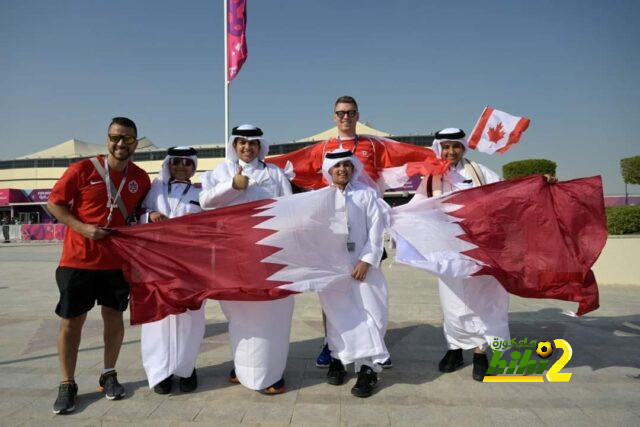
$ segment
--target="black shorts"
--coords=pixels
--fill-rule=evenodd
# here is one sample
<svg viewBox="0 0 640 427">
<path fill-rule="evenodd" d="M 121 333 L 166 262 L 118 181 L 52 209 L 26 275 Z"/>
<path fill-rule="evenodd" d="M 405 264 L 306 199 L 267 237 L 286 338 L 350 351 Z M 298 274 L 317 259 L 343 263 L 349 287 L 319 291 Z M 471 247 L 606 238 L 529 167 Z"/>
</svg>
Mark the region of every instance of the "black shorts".
<svg viewBox="0 0 640 427">
<path fill-rule="evenodd" d="M 124 312 L 128 306 L 129 294 L 129 285 L 126 281 L 121 270 L 90 270 L 59 266 L 56 271 L 56 280 L 60 293 L 60 298 L 55 310 L 56 314 L 63 318 L 69 318 L 76 317 L 88 312 L 96 302 L 100 305 Z"/>
</svg>

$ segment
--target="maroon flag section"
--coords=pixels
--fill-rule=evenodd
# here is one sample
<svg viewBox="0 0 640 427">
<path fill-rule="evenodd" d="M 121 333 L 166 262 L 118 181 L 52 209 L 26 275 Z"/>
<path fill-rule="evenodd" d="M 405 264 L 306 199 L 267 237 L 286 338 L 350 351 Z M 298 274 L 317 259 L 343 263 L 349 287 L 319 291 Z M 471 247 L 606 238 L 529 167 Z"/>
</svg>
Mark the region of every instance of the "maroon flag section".
<svg viewBox="0 0 640 427">
<path fill-rule="evenodd" d="M 598 288 L 591 268 L 604 247 L 608 235 L 605 216 L 602 184 L 600 176 L 578 179 L 549 185 L 542 176 L 532 176 L 521 179 L 501 182 L 455 193 L 447 197 L 446 202 L 461 206 L 449 214 L 459 219 L 459 224 L 465 233 L 459 237 L 478 247 L 463 252 L 485 265 L 473 275 L 490 274 L 497 278 L 508 292 L 524 297 L 549 298 L 579 302 L 577 314 L 581 315 L 598 308 Z"/>
</svg>

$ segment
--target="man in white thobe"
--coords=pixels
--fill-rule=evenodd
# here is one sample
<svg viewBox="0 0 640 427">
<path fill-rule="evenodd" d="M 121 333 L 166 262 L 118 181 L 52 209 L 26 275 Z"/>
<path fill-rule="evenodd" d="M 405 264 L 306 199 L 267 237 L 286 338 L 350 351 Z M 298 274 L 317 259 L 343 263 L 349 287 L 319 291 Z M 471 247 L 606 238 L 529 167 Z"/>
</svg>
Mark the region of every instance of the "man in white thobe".
<svg viewBox="0 0 640 427">
<path fill-rule="evenodd" d="M 327 383 L 334 385 L 342 385 L 346 374 L 344 365 L 353 363 L 358 376 L 351 393 L 358 397 L 367 397 L 372 394 L 378 380 L 377 373 L 381 371 L 381 364 L 390 357 L 384 341 L 388 318 L 388 293 L 386 281 L 379 267 L 383 251 L 383 232 L 388 221 L 389 208 L 377 195 L 375 191 L 358 180 L 363 170 L 361 162 L 348 150 L 340 148 L 326 154 L 322 170 L 328 181 L 340 191 L 346 206 L 348 229 L 347 247 L 353 267 L 352 279 L 341 288 L 325 289 L 318 294 L 326 318 L 327 338 L 332 357 L 327 375 Z"/>
<path fill-rule="evenodd" d="M 488 344 L 497 338 L 501 341 L 510 340 L 508 320 L 509 295 L 499 282 L 491 276 L 478 276 L 470 278 L 462 279 L 451 278 L 439 279 L 439 292 L 444 318 L 443 327 L 448 349 L 444 357 L 439 364 L 439 370 L 444 373 L 453 372 L 463 365 L 463 350 L 474 349 L 472 377 L 478 381 L 482 381 L 488 368 L 488 360 L 485 352 Z M 441 176 L 431 176 L 424 179 L 416 193 L 416 198 L 436 196 L 496 182 L 501 179 L 497 174 L 484 166 L 464 158 L 468 146 L 464 131 L 457 128 L 447 128 L 436 133 L 432 148 L 438 157 L 449 160 L 451 164 L 450 170 Z"/>
<path fill-rule="evenodd" d="M 171 393 L 173 375 L 180 377 L 179 385 L 182 392 L 192 392 L 197 386 L 196 361 L 205 330 L 204 302 L 200 309 L 187 311 L 177 315 L 170 315 L 159 321 L 143 324 L 141 328 L 141 349 L 143 365 L 150 385 L 158 395 Z M 197 151 L 190 147 L 174 147 L 169 148 L 158 176 L 153 182 L 143 204 L 147 212 L 140 222 L 154 222 L 200 212 L 199 197 L 200 189 L 192 185 L 190 180 L 197 168 Z"/>
<path fill-rule="evenodd" d="M 285 391 L 285 382 L 283 376 L 287 360 L 294 301 L 292 295 L 272 301 L 220 301 L 220 305 L 229 323 L 229 335 L 234 367 L 230 374 L 229 381 L 233 383 L 240 383 L 249 389 L 258 390 L 264 394 L 277 394 Z M 225 162 L 212 171 L 205 173 L 202 178 L 203 187 L 200 196 L 200 203 L 203 209 L 212 209 L 292 194 L 290 182 L 278 167 L 264 162 L 269 146 L 260 129 L 251 125 L 243 125 L 233 129 L 227 145 Z"/>
</svg>

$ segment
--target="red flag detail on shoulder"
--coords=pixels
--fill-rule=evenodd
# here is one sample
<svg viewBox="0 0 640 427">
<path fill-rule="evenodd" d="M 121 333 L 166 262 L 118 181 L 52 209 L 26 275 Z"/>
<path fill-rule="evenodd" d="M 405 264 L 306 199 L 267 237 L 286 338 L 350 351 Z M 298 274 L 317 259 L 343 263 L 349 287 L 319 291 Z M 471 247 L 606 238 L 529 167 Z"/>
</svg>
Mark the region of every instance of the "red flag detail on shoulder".
<svg viewBox="0 0 640 427">
<path fill-rule="evenodd" d="M 358 135 L 357 144 L 352 140 L 340 141 L 336 138 L 314 144 L 286 154 L 267 158 L 266 161 L 282 168 L 295 185 L 304 189 L 317 189 L 329 185 L 323 179 L 321 171 L 325 153 L 332 151 L 340 146 L 355 151 L 355 155 L 363 162 L 364 170 L 374 183 L 385 189 L 401 187 L 412 176 L 419 174 L 443 174 L 448 168 L 448 161 L 437 158 L 432 150 L 428 148 L 400 142 L 385 138 L 369 135 Z"/>
<path fill-rule="evenodd" d="M 492 154 L 496 152 L 503 153 L 507 151 L 513 145 L 518 143 L 523 132 L 528 128 L 530 121 L 528 118 L 514 116 L 487 106 L 481 115 L 472 132 L 468 142 L 471 149 L 475 149 L 483 153 Z"/>
<path fill-rule="evenodd" d="M 229 83 L 236 77 L 244 63 L 248 55 L 246 39 L 246 24 L 247 20 L 246 7 L 246 0 L 226 0 L 227 4 L 227 80 Z"/>
<path fill-rule="evenodd" d="M 607 233 L 601 177 L 582 178 L 550 185 L 540 175 L 521 179 L 500 182 L 433 198 L 423 198 L 392 210 L 392 231 L 398 240 L 397 261 L 422 268 L 442 276 L 461 277 L 492 275 L 511 293 L 522 297 L 547 298 L 579 302 L 578 316 L 598 308 L 598 288 L 591 268 L 606 243 Z"/>
<path fill-rule="evenodd" d="M 351 268 L 345 243 L 347 232 L 344 198 L 332 187 L 323 190 L 274 199 L 263 200 L 185 216 L 156 223 L 120 228 L 110 237 L 110 243 L 122 257 L 124 274 L 131 287 L 131 324 L 138 324 L 159 320 L 170 314 L 178 314 L 190 309 L 198 309 L 205 299 L 238 300 L 270 300 L 305 291 L 316 291 L 328 286 L 339 286 L 350 281 Z"/>
</svg>

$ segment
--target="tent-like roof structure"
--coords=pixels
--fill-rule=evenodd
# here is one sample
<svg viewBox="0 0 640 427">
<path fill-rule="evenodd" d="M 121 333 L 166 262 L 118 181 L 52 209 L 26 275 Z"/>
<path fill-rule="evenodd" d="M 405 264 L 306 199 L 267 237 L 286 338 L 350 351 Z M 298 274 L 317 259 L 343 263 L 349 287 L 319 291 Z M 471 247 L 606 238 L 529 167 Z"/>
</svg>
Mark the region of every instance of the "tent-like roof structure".
<svg viewBox="0 0 640 427">
<path fill-rule="evenodd" d="M 338 132 L 335 126 L 331 128 L 315 135 L 310 136 L 302 139 L 296 140 L 296 142 L 301 142 L 322 141 L 338 137 Z M 371 135 L 383 137 L 388 137 L 392 135 L 376 129 L 371 127 L 367 124 L 360 123 L 359 121 L 356 125 L 356 134 L 362 134 Z"/>
<path fill-rule="evenodd" d="M 47 158 L 63 158 L 90 157 L 99 154 L 105 154 L 107 150 L 106 144 L 92 144 L 74 138 L 44 150 L 17 158 L 20 159 Z M 149 139 L 143 136 L 138 143 L 137 152 L 146 151 L 159 150 L 160 148 L 155 146 Z"/>
</svg>

